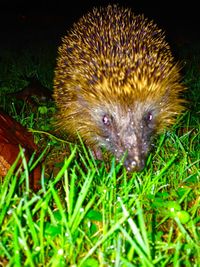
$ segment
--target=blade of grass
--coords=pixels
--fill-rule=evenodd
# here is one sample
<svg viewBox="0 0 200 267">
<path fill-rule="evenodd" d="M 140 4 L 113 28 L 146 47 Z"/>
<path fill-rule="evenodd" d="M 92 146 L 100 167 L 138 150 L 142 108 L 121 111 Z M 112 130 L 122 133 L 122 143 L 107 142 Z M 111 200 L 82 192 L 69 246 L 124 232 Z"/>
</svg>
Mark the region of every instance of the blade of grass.
<svg viewBox="0 0 200 267">
<path fill-rule="evenodd" d="M 17 178 L 17 174 L 13 175 L 16 167 L 20 158 L 20 155 L 18 155 L 15 161 L 9 170 L 4 180 L 3 187 L 2 185 L 0 196 L 0 205 L 1 209 L 0 216 L 0 225 L 2 224 L 7 211 L 9 208 L 13 194 L 14 194 L 16 188 Z M 12 176 L 13 178 L 11 182 L 11 180 Z"/>
<path fill-rule="evenodd" d="M 81 267 L 83 265 L 87 258 L 89 258 L 101 244 L 103 244 L 116 230 L 120 229 L 120 226 L 127 220 L 128 216 L 128 214 L 124 214 L 118 221 L 118 222 L 113 225 L 97 242 L 94 246 L 93 249 L 92 247 L 80 262 L 79 265 Z"/>
<path fill-rule="evenodd" d="M 35 154 L 34 152 L 32 156 L 30 159 L 30 160 L 28 164 L 30 167 L 30 171 L 32 171 L 38 164 L 44 156 L 49 148 L 49 145 L 47 145 L 43 150 L 35 161 L 34 163 L 33 161 Z"/>
<path fill-rule="evenodd" d="M 61 178 L 64 174 L 66 170 L 69 166 L 75 156 L 77 150 L 77 146 L 75 146 L 72 151 L 70 155 L 67 159 L 65 158 L 63 167 L 61 169 L 56 176 L 54 180 L 51 184 L 51 186 L 54 186 Z M 50 189 L 46 192 L 48 192 L 52 189 Z"/>
<path fill-rule="evenodd" d="M 23 175 L 24 173 L 26 180 L 25 178 L 26 186 L 26 191 L 28 192 L 30 187 L 29 186 L 29 173 L 27 160 L 24 153 L 24 149 L 19 145 L 20 153 L 22 161 L 23 169 Z"/>
<path fill-rule="evenodd" d="M 92 182 L 95 174 L 96 174 L 96 171 L 94 169 L 92 172 L 88 172 L 87 177 L 85 177 L 85 181 L 78 196 L 78 198 L 75 205 L 73 215 L 72 213 L 71 219 L 69 223 L 69 227 L 72 229 L 76 228 L 77 222 L 76 224 L 76 220 L 79 218 L 83 202 L 84 201 L 89 189 Z"/>
<path fill-rule="evenodd" d="M 19 233 L 17 223 L 14 228 L 14 242 L 13 246 L 14 244 L 13 250 L 14 248 L 14 261 L 17 267 L 21 267 L 21 259 L 20 248 L 18 239 Z"/>
<path fill-rule="evenodd" d="M 23 251 L 24 253 L 27 257 L 27 263 L 30 264 L 31 267 L 35 267 L 34 263 L 32 259 L 32 254 L 29 248 L 26 240 L 27 240 L 26 236 L 25 236 L 23 228 L 21 224 L 20 220 L 14 210 L 13 212 L 13 216 L 17 225 L 18 229 L 17 231 L 16 229 L 16 235 L 17 233 L 16 237 L 17 241 L 16 239 L 17 244 L 16 245 L 17 251 L 20 251 L 19 248 L 18 242 L 20 242 L 23 247 Z M 19 236 L 18 234 L 19 231 Z"/>
<path fill-rule="evenodd" d="M 146 254 L 143 250 L 142 248 L 141 250 L 141 246 L 140 246 L 135 242 L 133 238 L 131 238 L 129 234 L 127 232 L 123 227 L 120 227 L 120 229 L 124 236 L 134 248 L 137 253 L 139 256 L 141 260 L 141 263 L 145 265 L 143 266 L 154 267 L 154 265 L 151 261 L 146 255 Z"/>
<path fill-rule="evenodd" d="M 142 238 L 145 244 L 145 251 L 147 254 L 149 259 L 150 257 L 151 259 L 151 251 L 150 249 L 148 237 L 147 230 L 144 220 L 143 211 L 138 200 L 136 199 L 137 214 L 138 216 L 139 227 L 141 231 Z"/>
<path fill-rule="evenodd" d="M 31 213 L 29 206 L 30 204 L 27 202 L 29 202 L 26 195 L 25 194 L 24 201 L 25 206 L 24 206 L 26 214 L 26 222 L 29 228 L 30 232 L 34 245 L 34 247 L 39 245 L 38 234 L 35 226 L 34 219 Z M 31 199 L 31 203 L 33 202 L 33 199 Z"/>
</svg>

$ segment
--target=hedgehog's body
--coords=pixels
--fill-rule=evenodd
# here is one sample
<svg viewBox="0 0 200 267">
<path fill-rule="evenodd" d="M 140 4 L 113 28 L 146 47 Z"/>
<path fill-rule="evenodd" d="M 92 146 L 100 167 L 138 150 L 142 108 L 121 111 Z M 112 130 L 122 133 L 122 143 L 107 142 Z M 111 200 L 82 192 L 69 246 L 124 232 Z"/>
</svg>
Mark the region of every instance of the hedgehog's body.
<svg viewBox="0 0 200 267">
<path fill-rule="evenodd" d="M 95 9 L 79 20 L 64 39 L 59 49 L 59 54 L 55 73 L 54 88 L 54 97 L 59 109 L 58 125 L 70 135 L 75 136 L 78 132 L 88 146 L 98 152 L 100 147 L 104 147 L 119 159 L 126 153 L 125 164 L 128 170 L 141 169 L 144 165 L 144 161 L 150 146 L 152 136 L 174 122 L 174 117 L 184 109 L 179 94 L 184 90 L 184 86 L 180 83 L 179 67 L 175 64 L 168 45 L 165 40 L 163 32 L 151 21 L 150 22 L 142 16 L 135 16 L 130 10 L 116 6 L 109 6 L 105 8 Z"/>
</svg>

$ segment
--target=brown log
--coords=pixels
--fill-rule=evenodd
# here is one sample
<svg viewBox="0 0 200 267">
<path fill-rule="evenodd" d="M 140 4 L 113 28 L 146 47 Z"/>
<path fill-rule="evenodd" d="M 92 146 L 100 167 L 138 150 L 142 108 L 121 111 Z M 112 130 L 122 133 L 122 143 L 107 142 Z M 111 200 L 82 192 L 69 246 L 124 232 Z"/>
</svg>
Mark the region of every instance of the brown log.
<svg viewBox="0 0 200 267">
<path fill-rule="evenodd" d="M 4 177 L 7 173 L 10 167 L 14 162 L 20 150 L 19 145 L 24 149 L 24 154 L 28 162 L 33 153 L 38 151 L 37 145 L 35 144 L 33 135 L 27 129 L 14 119 L 2 110 L 0 110 L 0 175 Z M 36 191 L 40 188 L 41 168 L 40 163 L 30 174 L 30 184 L 32 189 Z M 21 163 L 21 159 L 18 163 L 17 168 Z"/>
</svg>

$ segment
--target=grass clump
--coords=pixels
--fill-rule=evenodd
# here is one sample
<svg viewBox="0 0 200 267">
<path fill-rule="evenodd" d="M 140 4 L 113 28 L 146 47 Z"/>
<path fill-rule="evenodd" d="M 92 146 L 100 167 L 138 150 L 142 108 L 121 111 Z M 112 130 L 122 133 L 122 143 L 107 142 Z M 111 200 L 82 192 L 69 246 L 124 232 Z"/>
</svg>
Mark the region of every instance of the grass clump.
<svg viewBox="0 0 200 267">
<path fill-rule="evenodd" d="M 174 147 L 174 140 L 177 136 L 165 136 L 166 140 L 160 139 L 164 146 L 158 146 L 158 151 L 148 160 L 149 167 L 140 173 L 133 173 L 129 178 L 121 163 L 116 164 L 114 158 L 109 168 L 102 163 L 96 162 L 88 150 L 83 147 L 71 146 L 70 156 L 65 158 L 60 169 L 55 177 L 50 177 L 45 183 L 45 165 L 42 174 L 42 186 L 39 192 L 35 193 L 28 188 L 29 172 L 29 165 L 24 163 L 24 169 L 20 175 L 20 180 L 11 169 L 2 183 L 0 196 L 1 240 L 0 259 L 11 266 L 15 263 L 19 266 L 151 266 L 167 266 L 171 265 L 188 266 L 197 266 L 200 261 L 199 237 L 199 170 L 197 166 L 200 162 L 194 162 L 188 165 L 190 159 L 180 139 Z M 171 153 L 165 147 L 173 146 L 177 153 Z M 161 163 L 155 170 L 154 163 L 157 167 L 157 160 Z"/>
</svg>

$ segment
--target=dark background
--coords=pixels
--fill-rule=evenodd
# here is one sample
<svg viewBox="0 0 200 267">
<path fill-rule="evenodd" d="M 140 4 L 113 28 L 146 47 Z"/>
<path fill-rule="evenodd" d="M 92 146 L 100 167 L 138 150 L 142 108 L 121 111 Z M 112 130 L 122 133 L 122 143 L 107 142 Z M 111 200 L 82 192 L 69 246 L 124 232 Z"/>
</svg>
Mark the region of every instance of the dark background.
<svg viewBox="0 0 200 267">
<path fill-rule="evenodd" d="M 143 13 L 147 17 L 154 20 L 163 30 L 165 30 L 168 41 L 173 44 L 192 43 L 199 40 L 199 23 L 200 13 L 197 4 L 199 2 L 183 1 L 150 1 L 146 0 L 118 1 L 90 1 L 86 0 L 78 1 L 43 1 L 10 1 L 2 0 L 0 6 L 0 39 L 1 45 L 10 46 L 17 49 L 20 45 L 25 45 L 31 42 L 36 43 L 42 40 L 46 40 L 51 44 L 55 44 L 59 43 L 60 39 L 75 21 L 94 6 L 105 5 L 118 2 L 120 4 L 132 8 L 135 14 Z"/>
</svg>

